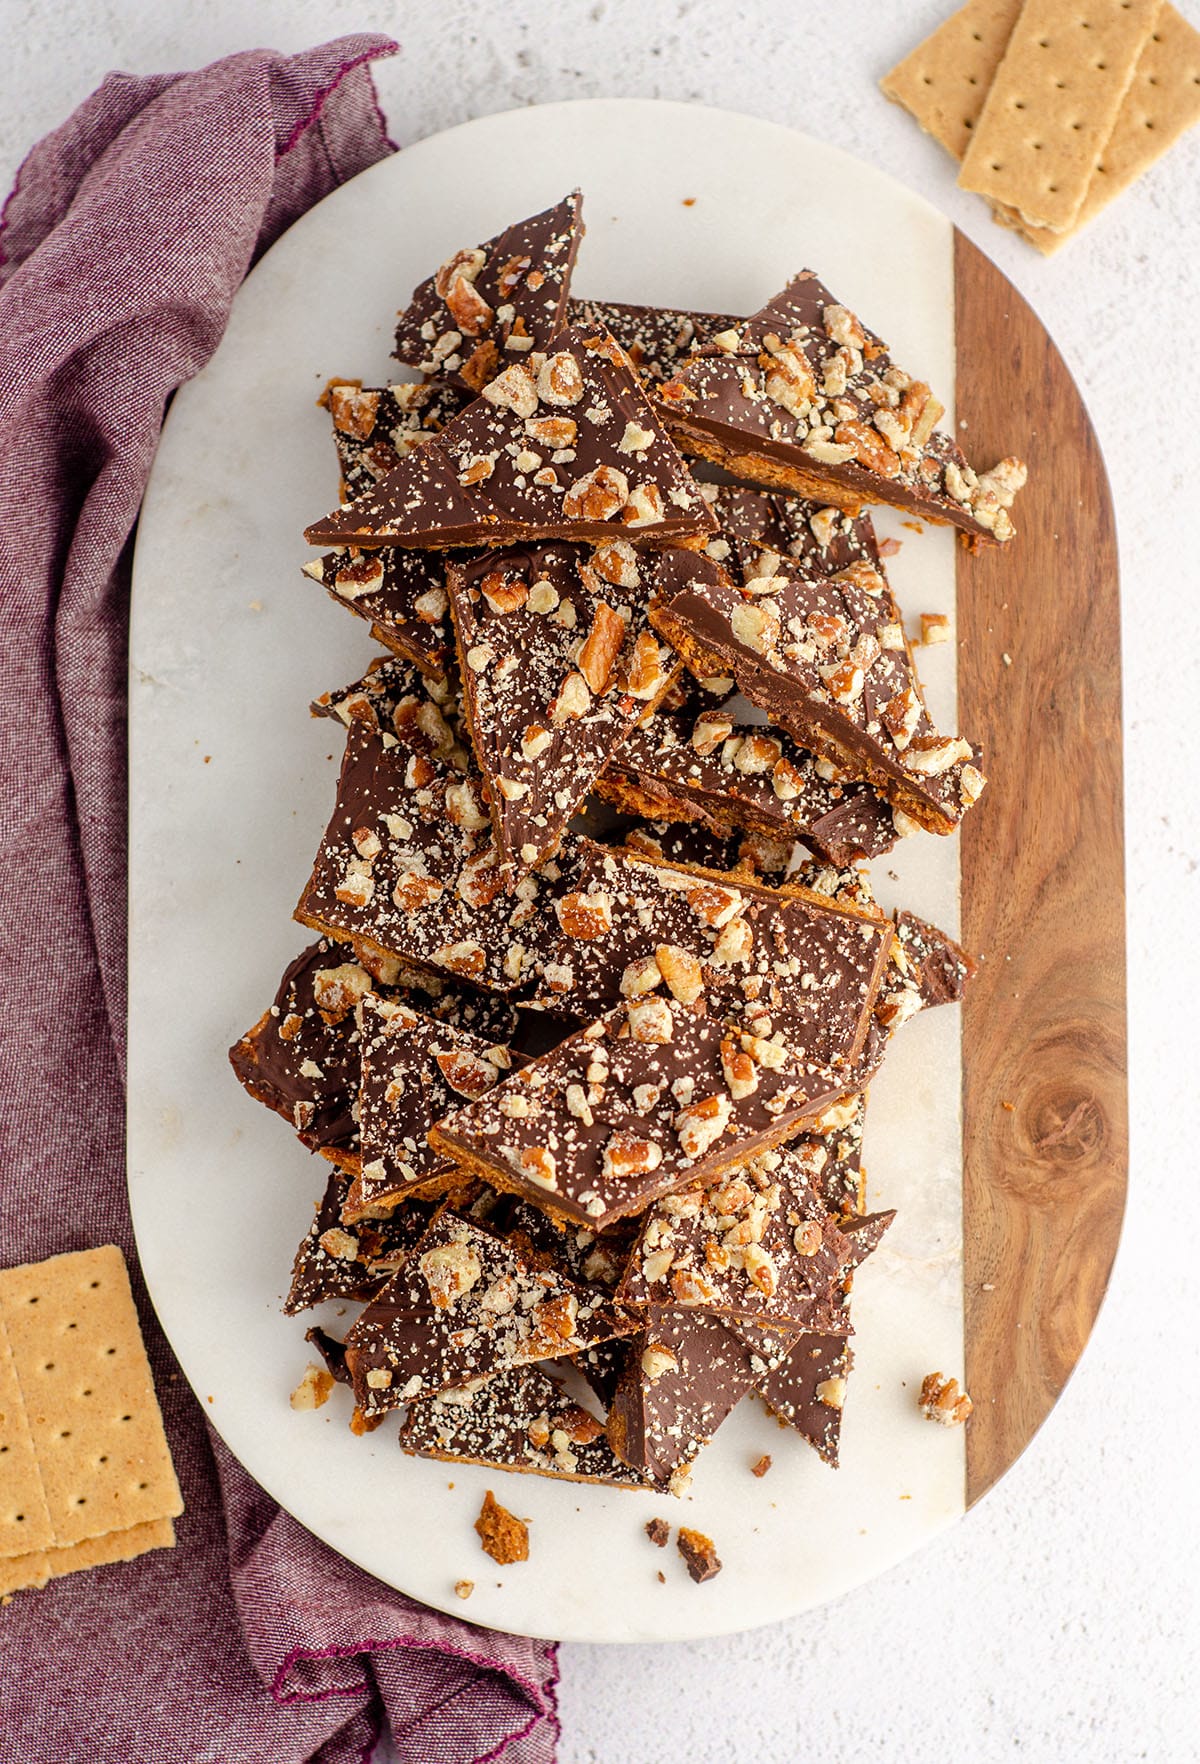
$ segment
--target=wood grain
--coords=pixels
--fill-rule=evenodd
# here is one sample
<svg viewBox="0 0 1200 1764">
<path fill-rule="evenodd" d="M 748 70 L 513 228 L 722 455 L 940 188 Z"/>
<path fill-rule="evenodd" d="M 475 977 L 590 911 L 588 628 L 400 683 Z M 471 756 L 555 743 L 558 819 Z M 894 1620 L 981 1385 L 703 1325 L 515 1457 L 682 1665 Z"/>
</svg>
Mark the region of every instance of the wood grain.
<svg viewBox="0 0 1200 1764">
<path fill-rule="evenodd" d="M 967 1505 L 973 1504 L 1017 1458 L 1058 1398 L 1087 1340 L 1106 1287 L 1120 1231 L 1127 1182 L 1127 1132 L 1121 702 L 1117 546 L 1104 464 L 1082 400 L 1056 348 L 1029 307 L 985 256 L 955 233 L 957 405 L 961 442 L 979 465 L 1016 451 L 1030 463 L 1029 483 L 1013 510 L 1019 536 L 1010 546 L 958 552 L 959 726 L 985 745 L 990 785 L 962 828 L 962 935 L 966 947 L 986 958 L 964 1005 L 964 1251 L 966 1378 L 976 1409 L 967 1431 Z"/>
</svg>

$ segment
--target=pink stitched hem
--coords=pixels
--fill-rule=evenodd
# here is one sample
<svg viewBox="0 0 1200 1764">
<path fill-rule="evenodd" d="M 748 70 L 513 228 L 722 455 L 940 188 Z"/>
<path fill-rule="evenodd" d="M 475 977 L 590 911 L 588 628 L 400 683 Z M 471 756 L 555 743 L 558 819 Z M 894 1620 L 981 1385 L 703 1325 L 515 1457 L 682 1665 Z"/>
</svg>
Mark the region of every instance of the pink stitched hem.
<svg viewBox="0 0 1200 1764">
<path fill-rule="evenodd" d="M 504 1674 L 520 1687 L 535 1705 L 534 1711 L 524 1726 L 508 1735 L 495 1747 L 475 1759 L 472 1764 L 494 1764 L 506 1749 L 529 1735 L 541 1720 L 548 1718 L 554 1723 L 556 1741 L 561 1731 L 556 1712 L 546 1701 L 546 1695 L 560 1680 L 556 1652 L 552 1674 L 543 1687 L 520 1673 L 513 1672 L 470 1650 L 414 1636 L 400 1636 L 386 1640 L 365 1640 L 356 1646 L 332 1646 L 322 1649 L 292 1648 L 281 1664 L 269 1689 L 272 1700 L 281 1705 L 297 1702 L 320 1702 L 337 1695 L 356 1695 L 373 1689 L 366 1681 L 359 1685 L 309 1693 L 298 1691 L 285 1694 L 281 1684 L 293 1664 L 299 1659 L 346 1658 L 402 1647 L 413 1647 L 447 1654 L 469 1662 L 487 1671 Z M 377 1732 L 363 1756 L 362 1764 L 368 1764 L 379 1738 Z"/>
<path fill-rule="evenodd" d="M 276 154 L 277 162 L 288 154 L 312 125 L 318 120 L 327 102 L 348 74 L 356 68 L 377 58 L 385 58 L 398 53 L 399 45 L 393 41 L 383 46 L 366 51 L 354 58 L 341 64 L 331 81 L 317 93 L 308 113 L 297 123 L 285 144 Z M 386 134 L 386 123 L 379 105 L 373 82 L 371 81 L 372 99 L 375 112 L 382 128 L 385 144 L 394 151 L 396 146 Z"/>
</svg>

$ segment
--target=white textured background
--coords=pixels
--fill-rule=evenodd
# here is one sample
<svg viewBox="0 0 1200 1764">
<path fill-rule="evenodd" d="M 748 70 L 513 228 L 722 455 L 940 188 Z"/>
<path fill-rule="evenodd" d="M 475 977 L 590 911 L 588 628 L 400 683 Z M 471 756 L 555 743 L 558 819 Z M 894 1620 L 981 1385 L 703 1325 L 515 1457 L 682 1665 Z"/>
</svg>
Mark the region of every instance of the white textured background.
<svg viewBox="0 0 1200 1764">
<path fill-rule="evenodd" d="M 1197 1013 L 1200 831 L 1195 780 L 1200 770 L 1200 652 L 1193 606 L 1199 593 L 1200 453 L 1195 336 L 1200 277 L 1200 129 L 1082 240 L 1048 263 L 991 224 L 981 203 L 956 189 L 949 160 L 873 88 L 876 78 L 941 20 L 952 0 L 723 3 L 719 0 L 413 0 L 189 0 L 0 0 L 0 183 L 7 186 L 28 143 L 56 123 L 114 67 L 139 72 L 190 66 L 260 43 L 291 51 L 348 30 L 377 29 L 399 37 L 404 52 L 376 76 L 393 135 L 402 144 L 487 111 L 572 96 L 656 96 L 713 103 L 802 127 L 878 164 L 929 197 L 991 254 L 1039 310 L 1084 390 L 1106 454 L 1118 511 L 1123 569 L 1133 1156 L 1129 1216 L 1112 1288 L 1087 1355 L 1040 1438 L 982 1506 L 919 1557 L 820 1613 L 734 1639 L 658 1649 L 564 1648 L 562 1764 L 758 1764 L 795 1759 L 971 1764 L 1014 1758 L 1182 1764 L 1200 1757 L 1197 1492 L 1197 1179 L 1200 1156 Z M 1181 6 L 1200 25 L 1198 0 Z"/>
</svg>

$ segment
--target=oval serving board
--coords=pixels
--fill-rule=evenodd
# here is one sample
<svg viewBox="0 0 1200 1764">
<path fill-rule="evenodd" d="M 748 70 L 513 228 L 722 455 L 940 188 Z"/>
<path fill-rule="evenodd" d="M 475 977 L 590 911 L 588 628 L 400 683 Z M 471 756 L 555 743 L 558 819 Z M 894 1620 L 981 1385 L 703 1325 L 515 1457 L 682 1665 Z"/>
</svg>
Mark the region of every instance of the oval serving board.
<svg viewBox="0 0 1200 1764">
<path fill-rule="evenodd" d="M 476 1577 L 469 1617 L 484 1624 L 579 1640 L 677 1639 L 738 1629 L 794 1613 L 881 1572 L 959 1516 L 1009 1465 L 1053 1403 L 1086 1338 L 1116 1246 L 1124 1185 L 1118 632 L 1113 526 L 1102 466 L 1077 393 L 1035 316 L 939 213 L 880 173 L 792 130 L 695 106 L 605 101 L 509 111 L 417 144 L 346 185 L 295 225 L 246 281 L 215 359 L 174 401 L 140 523 L 131 646 L 129 1190 L 147 1284 L 182 1364 L 222 1436 L 267 1490 L 328 1543 L 409 1594 L 461 1614 L 453 1582 Z M 286 1403 L 308 1356 L 301 1320 L 278 1313 L 291 1256 L 324 1178 L 282 1124 L 237 1090 L 224 1050 L 259 1014 L 306 935 L 289 919 L 332 802 L 337 742 L 305 713 L 310 697 L 361 672 L 371 652 L 365 632 L 301 576 L 303 524 L 332 505 L 335 475 L 326 420 L 312 402 L 330 374 L 386 375 L 394 306 L 447 252 L 555 199 L 576 182 L 586 189 L 588 228 L 575 283 L 580 294 L 749 311 L 808 262 L 956 407 L 975 459 L 1025 450 L 1033 468 L 1012 548 L 969 556 L 945 529 L 914 536 L 886 513 L 879 528 L 904 542 L 889 571 L 905 612 L 956 611 L 958 644 L 920 653 L 935 714 L 958 725 L 987 744 L 991 785 L 958 840 L 907 839 L 875 872 L 882 899 L 934 917 L 987 958 L 963 1012 L 937 1011 L 906 1026 L 871 1092 L 866 1155 L 871 1203 L 900 1209 L 895 1228 L 855 1284 L 856 1361 L 837 1475 L 754 1404 L 742 1405 L 700 1460 L 690 1498 L 667 1515 L 714 1535 L 726 1568 L 702 1589 L 645 1543 L 642 1522 L 665 1507 L 659 1498 L 403 1458 L 390 1427 L 361 1440 L 348 1434 L 343 1391 L 315 1416 Z M 486 1486 L 534 1520 L 532 1561 L 484 1581 L 472 1522 Z M 962 1371 L 977 1407 L 965 1439 L 919 1420 L 912 1387 L 932 1367 Z M 761 1482 L 747 1468 L 765 1450 L 776 1462 Z"/>
</svg>

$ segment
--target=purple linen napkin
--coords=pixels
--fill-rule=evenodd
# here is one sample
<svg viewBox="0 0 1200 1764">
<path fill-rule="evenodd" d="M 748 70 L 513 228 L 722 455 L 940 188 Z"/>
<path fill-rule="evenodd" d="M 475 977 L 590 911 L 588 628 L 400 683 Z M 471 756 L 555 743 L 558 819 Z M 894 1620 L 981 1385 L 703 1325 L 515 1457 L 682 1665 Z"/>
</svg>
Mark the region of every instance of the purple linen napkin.
<svg viewBox="0 0 1200 1764">
<path fill-rule="evenodd" d="M 0 1615 L 0 1760 L 85 1764 L 126 1758 L 140 1764 L 344 1764 L 367 1758 L 386 1727 L 401 1758 L 421 1764 L 551 1764 L 556 1738 L 554 1648 L 480 1630 L 412 1603 L 338 1557 L 272 1503 L 209 1432 L 149 1309 L 135 1262 L 124 1184 L 125 677 L 131 537 L 169 395 L 211 357 L 242 279 L 258 255 L 311 204 L 391 150 L 367 65 L 396 47 L 384 38 L 356 35 L 294 57 L 248 51 L 193 74 L 111 78 L 24 162 L 0 223 L 0 991 L 0 1266 L 113 1240 L 126 1250 L 186 1506 L 175 1549 L 63 1579 L 17 1597 Z"/>
</svg>

